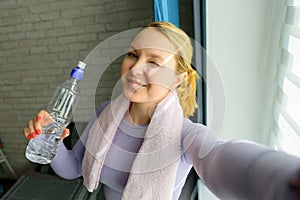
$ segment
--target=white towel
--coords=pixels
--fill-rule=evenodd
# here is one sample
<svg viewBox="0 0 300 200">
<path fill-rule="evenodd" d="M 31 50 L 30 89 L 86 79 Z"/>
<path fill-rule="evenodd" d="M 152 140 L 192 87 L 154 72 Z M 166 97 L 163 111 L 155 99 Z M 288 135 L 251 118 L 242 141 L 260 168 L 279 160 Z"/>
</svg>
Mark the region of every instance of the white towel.
<svg viewBox="0 0 300 200">
<path fill-rule="evenodd" d="M 127 200 L 137 199 L 142 200 L 159 200 L 172 199 L 173 192 L 177 170 L 181 155 L 181 138 L 183 115 L 181 107 L 176 93 L 172 91 L 157 106 L 152 117 L 149 125 L 147 129 L 143 143 L 133 163 L 128 180 L 122 195 L 122 199 Z M 90 192 L 94 191 L 98 186 L 101 172 L 104 162 L 106 154 L 109 149 L 117 129 L 121 121 L 128 109 L 130 104 L 128 100 L 121 94 L 107 106 L 102 112 L 91 128 L 87 142 L 82 168 L 82 172 L 84 180 L 84 184 Z"/>
</svg>

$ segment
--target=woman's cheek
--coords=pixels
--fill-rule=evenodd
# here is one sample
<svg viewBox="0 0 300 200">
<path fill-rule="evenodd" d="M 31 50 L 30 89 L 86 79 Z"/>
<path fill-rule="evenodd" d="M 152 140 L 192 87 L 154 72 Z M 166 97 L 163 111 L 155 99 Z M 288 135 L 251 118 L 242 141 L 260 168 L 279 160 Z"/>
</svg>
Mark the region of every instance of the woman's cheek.
<svg viewBox="0 0 300 200">
<path fill-rule="evenodd" d="M 147 91 L 149 101 L 154 101 L 158 102 L 164 98 L 168 93 L 170 90 L 166 87 L 160 84 L 150 84 Z"/>
<path fill-rule="evenodd" d="M 120 69 L 121 75 L 125 75 L 129 71 L 131 66 L 133 62 L 129 59 L 125 57 L 122 62 L 121 64 L 121 68 Z"/>
<path fill-rule="evenodd" d="M 161 85 L 160 86 L 165 88 L 166 89 L 172 89 L 172 86 L 174 82 L 176 77 L 174 72 L 175 71 L 167 67 L 166 67 L 155 71 L 155 72 L 150 74 L 148 78 L 149 82 L 149 83 L 157 85 Z"/>
</svg>

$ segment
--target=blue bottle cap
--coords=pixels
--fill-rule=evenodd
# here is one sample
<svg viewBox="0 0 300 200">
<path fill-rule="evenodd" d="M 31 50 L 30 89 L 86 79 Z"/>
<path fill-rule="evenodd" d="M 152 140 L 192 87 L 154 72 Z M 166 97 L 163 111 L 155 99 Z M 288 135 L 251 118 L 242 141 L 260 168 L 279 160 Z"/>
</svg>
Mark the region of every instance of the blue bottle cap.
<svg viewBox="0 0 300 200">
<path fill-rule="evenodd" d="M 73 68 L 73 69 L 70 75 L 71 77 L 77 79 L 77 80 L 81 80 L 83 78 L 84 72 L 81 68 L 77 67 Z"/>
<path fill-rule="evenodd" d="M 84 69 L 86 64 L 80 61 L 78 62 L 78 66 L 74 68 L 73 69 L 70 75 L 71 77 L 77 79 L 77 80 L 81 80 L 83 77 L 84 73 Z"/>
</svg>

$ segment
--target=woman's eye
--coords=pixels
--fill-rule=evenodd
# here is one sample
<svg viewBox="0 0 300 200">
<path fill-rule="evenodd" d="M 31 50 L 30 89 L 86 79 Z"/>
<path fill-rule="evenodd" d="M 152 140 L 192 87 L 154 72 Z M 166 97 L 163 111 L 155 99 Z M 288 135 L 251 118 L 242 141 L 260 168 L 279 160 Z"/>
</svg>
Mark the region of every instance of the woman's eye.
<svg viewBox="0 0 300 200">
<path fill-rule="evenodd" d="M 131 52 L 128 52 L 127 55 L 129 57 L 137 58 L 137 55 Z"/>
<path fill-rule="evenodd" d="M 158 63 L 154 61 L 153 61 L 148 62 L 152 65 L 156 67 L 159 67 L 161 65 L 159 64 Z"/>
</svg>

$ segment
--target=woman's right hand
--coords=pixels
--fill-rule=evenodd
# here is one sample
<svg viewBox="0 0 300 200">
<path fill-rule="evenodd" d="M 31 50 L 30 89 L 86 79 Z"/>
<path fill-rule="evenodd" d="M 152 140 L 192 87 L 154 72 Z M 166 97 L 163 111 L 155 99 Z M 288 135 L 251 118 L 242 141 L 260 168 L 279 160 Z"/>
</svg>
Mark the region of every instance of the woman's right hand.
<svg viewBox="0 0 300 200">
<path fill-rule="evenodd" d="M 33 120 L 28 121 L 28 127 L 24 128 L 23 132 L 25 137 L 29 140 L 41 134 L 42 134 L 42 126 L 44 126 L 54 122 L 53 118 L 51 117 L 49 113 L 44 110 L 41 110 Z M 69 135 L 70 132 L 67 128 L 63 131 L 62 136 L 62 140 Z"/>
</svg>

